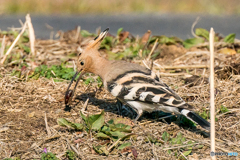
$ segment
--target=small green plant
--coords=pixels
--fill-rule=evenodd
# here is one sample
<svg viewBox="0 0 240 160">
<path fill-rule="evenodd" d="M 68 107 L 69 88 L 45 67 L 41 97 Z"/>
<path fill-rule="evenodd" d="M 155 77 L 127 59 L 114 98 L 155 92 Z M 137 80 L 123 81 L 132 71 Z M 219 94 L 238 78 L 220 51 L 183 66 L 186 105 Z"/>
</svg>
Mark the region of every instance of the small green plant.
<svg viewBox="0 0 240 160">
<path fill-rule="evenodd" d="M 220 107 L 220 112 L 223 113 L 229 112 L 229 109 L 226 107 L 222 105 Z"/>
<path fill-rule="evenodd" d="M 182 153 L 185 157 L 192 153 L 192 148 L 194 145 L 194 148 L 201 148 L 204 146 L 202 145 L 195 145 L 194 142 L 191 141 L 187 141 L 185 137 L 184 138 L 181 132 L 177 133 L 178 134 L 174 137 L 171 137 L 170 134 L 165 131 L 162 136 L 162 138 L 165 143 L 165 144 L 169 144 L 170 142 L 171 146 L 180 146 L 174 149 L 169 149 L 166 151 L 170 154 L 174 154 L 174 156 L 180 155 L 177 153 L 178 151 L 182 152 Z M 183 159 L 185 158 L 181 155 L 180 157 L 175 157 L 179 159 Z M 185 146 L 187 145 L 187 147 L 184 147 Z M 183 147 L 179 147 L 182 146 L 183 146 Z"/>
<path fill-rule="evenodd" d="M 206 120 L 210 118 L 210 112 L 209 112 L 205 110 L 202 110 L 204 111 L 198 114 L 203 118 L 206 119 Z"/>
<path fill-rule="evenodd" d="M 117 148 L 120 150 L 130 146 L 132 144 L 128 143 L 124 143 L 120 142 L 128 138 L 133 135 L 132 131 L 132 127 L 124 123 L 129 122 L 122 118 L 118 118 L 112 119 L 107 122 L 105 122 L 104 110 L 99 114 L 86 116 L 80 112 L 81 118 L 82 118 L 84 123 L 73 123 L 63 118 L 58 118 L 57 122 L 60 126 L 64 126 L 73 129 L 85 131 L 100 140 L 105 140 L 107 139 L 112 140 L 108 143 L 112 143 L 116 144 L 113 146 Z M 110 154 L 110 152 L 112 148 L 108 149 L 106 145 L 96 145 L 98 146 L 93 146 L 94 149 L 97 153 L 106 155 Z M 118 143 L 115 143 L 114 142 L 118 141 Z M 121 145 L 118 147 L 119 143 Z"/>
<path fill-rule="evenodd" d="M 56 155 L 50 152 L 48 152 L 46 153 L 42 153 L 41 156 L 41 160 L 60 160 L 55 156 Z"/>
<path fill-rule="evenodd" d="M 65 154 L 66 158 L 69 160 L 75 160 L 76 158 L 76 153 L 74 151 L 68 150 L 67 150 Z"/>
<path fill-rule="evenodd" d="M 2 160 L 22 160 L 18 157 L 14 157 L 16 158 L 6 158 Z"/>
</svg>

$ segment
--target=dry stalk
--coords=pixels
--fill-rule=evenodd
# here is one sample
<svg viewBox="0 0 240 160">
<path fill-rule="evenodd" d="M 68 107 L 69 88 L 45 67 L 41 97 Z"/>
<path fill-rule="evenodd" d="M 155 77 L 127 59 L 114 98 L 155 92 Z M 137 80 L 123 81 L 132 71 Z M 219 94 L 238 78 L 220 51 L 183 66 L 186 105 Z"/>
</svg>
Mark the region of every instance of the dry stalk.
<svg viewBox="0 0 240 160">
<path fill-rule="evenodd" d="M 201 38 L 195 34 L 193 30 L 194 30 L 194 28 L 199 21 L 200 19 L 200 17 L 198 16 L 192 25 L 191 30 L 192 35 L 197 38 Z"/>
<path fill-rule="evenodd" d="M 29 13 L 28 15 L 27 13 L 26 17 L 26 21 L 28 26 L 29 34 L 30 46 L 32 55 L 35 56 L 36 56 L 35 53 L 35 35 L 34 30 L 31 20 Z"/>
<path fill-rule="evenodd" d="M 186 69 L 193 68 L 191 69 L 200 68 L 209 68 L 209 66 L 207 65 L 182 65 L 178 66 L 161 66 L 162 69 Z M 159 69 L 157 67 L 154 68 Z"/>
<path fill-rule="evenodd" d="M 77 42 L 80 36 L 81 27 L 79 25 L 77 28 L 77 32 L 75 36 L 75 41 Z"/>
<path fill-rule="evenodd" d="M 81 111 L 83 112 L 87 110 L 87 104 L 88 106 L 89 97 L 85 102 Z"/>
<path fill-rule="evenodd" d="M 3 65 L 7 57 L 11 52 L 13 48 L 16 44 L 26 29 L 27 25 L 27 22 L 25 22 L 21 32 L 20 33 L 14 41 L 10 47 L 5 55 L 1 61 L 2 66 Z"/>
<path fill-rule="evenodd" d="M 48 136 L 52 135 L 51 134 L 51 132 L 48 125 L 46 114 L 46 111 L 45 114 L 45 124 Z"/>
<path fill-rule="evenodd" d="M 215 32 L 214 32 L 213 28 L 211 28 L 209 36 L 210 50 L 210 102 L 211 110 L 210 108 L 211 120 L 211 137 L 210 135 L 211 143 L 211 152 L 215 152 L 215 107 L 214 96 L 215 92 L 214 83 L 214 36 Z M 214 156 L 212 156 L 212 159 L 216 159 L 216 157 Z"/>
<path fill-rule="evenodd" d="M 149 61 L 151 58 L 152 54 L 156 48 L 156 47 L 158 43 L 158 37 L 155 41 L 153 46 L 148 56 L 147 60 Z"/>
<path fill-rule="evenodd" d="M 5 45 L 6 38 L 5 34 L 2 40 L 2 43 L 0 53 L 0 58 L 3 57 L 5 48 L 6 43 Z"/>
</svg>

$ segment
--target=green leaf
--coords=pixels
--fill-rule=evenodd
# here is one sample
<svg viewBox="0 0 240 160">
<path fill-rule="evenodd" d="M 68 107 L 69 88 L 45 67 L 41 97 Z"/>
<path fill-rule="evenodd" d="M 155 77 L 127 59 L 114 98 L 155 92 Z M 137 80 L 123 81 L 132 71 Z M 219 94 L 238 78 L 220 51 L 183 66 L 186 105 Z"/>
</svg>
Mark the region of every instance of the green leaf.
<svg viewBox="0 0 240 160">
<path fill-rule="evenodd" d="M 110 134 L 114 137 L 122 138 L 126 136 L 126 134 L 122 133 L 124 132 L 116 131 L 112 132 L 111 130 Z"/>
<path fill-rule="evenodd" d="M 132 145 L 131 142 L 126 142 L 128 143 L 124 143 L 117 148 L 120 150 L 121 150 Z"/>
<path fill-rule="evenodd" d="M 160 38 L 159 42 L 162 44 L 174 44 L 177 42 L 174 40 L 175 39 L 170 37 L 164 36 L 160 36 Z"/>
<path fill-rule="evenodd" d="M 93 115 L 89 116 L 88 121 L 91 126 L 91 129 L 95 130 L 99 130 L 104 124 L 104 118 L 105 120 L 104 115 L 104 111 L 102 111 L 101 114 Z"/>
<path fill-rule="evenodd" d="M 131 130 L 131 126 L 120 123 L 116 124 L 115 123 L 116 131 L 126 132 L 130 132 L 129 133 L 133 130 Z"/>
<path fill-rule="evenodd" d="M 73 123 L 69 121 L 64 118 L 58 118 L 57 121 L 58 125 L 68 127 L 73 129 L 82 130 L 83 129 L 83 125 L 79 123 Z"/>
<path fill-rule="evenodd" d="M 123 29 L 124 28 L 119 28 L 117 31 L 117 36 L 119 36 Z"/>
<path fill-rule="evenodd" d="M 98 132 L 96 136 L 98 138 L 109 139 L 111 138 L 107 135 L 101 132 Z"/>
<path fill-rule="evenodd" d="M 115 123 L 114 122 L 114 121 L 115 120 L 111 119 L 106 123 L 111 124 Z"/>
<path fill-rule="evenodd" d="M 102 145 L 94 146 L 93 144 L 93 148 L 98 154 L 103 155 L 108 155 L 109 153 L 109 152 L 106 147 L 107 146 L 100 146 Z"/>
<path fill-rule="evenodd" d="M 85 122 L 87 121 L 87 119 L 85 115 L 80 111 L 80 115 Z"/>
<path fill-rule="evenodd" d="M 201 38 L 190 38 L 192 39 L 188 39 L 183 42 L 184 47 L 186 48 L 190 48 L 196 45 L 203 43 L 205 41 Z"/>
<path fill-rule="evenodd" d="M 224 42 L 229 43 L 234 43 L 234 41 L 236 34 L 233 33 L 228 35 L 224 38 Z"/>
<path fill-rule="evenodd" d="M 192 151 L 193 150 L 189 150 L 184 152 L 183 153 L 184 156 L 188 156 Z"/>
<path fill-rule="evenodd" d="M 197 36 L 203 37 L 208 40 L 209 40 L 209 31 L 205 30 L 207 29 L 200 28 L 196 28 L 195 33 Z"/>
<path fill-rule="evenodd" d="M 95 34 L 93 34 L 85 30 L 81 30 L 81 35 L 84 37 L 95 36 Z"/>
</svg>

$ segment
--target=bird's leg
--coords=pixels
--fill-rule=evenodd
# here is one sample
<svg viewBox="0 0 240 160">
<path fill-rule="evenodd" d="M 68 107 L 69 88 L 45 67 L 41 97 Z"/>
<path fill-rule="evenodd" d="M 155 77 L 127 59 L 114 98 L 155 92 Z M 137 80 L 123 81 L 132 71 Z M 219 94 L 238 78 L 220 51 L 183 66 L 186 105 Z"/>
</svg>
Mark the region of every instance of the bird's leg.
<svg viewBox="0 0 240 160">
<path fill-rule="evenodd" d="M 134 120 L 135 125 L 137 121 L 141 116 L 142 116 L 143 112 L 142 110 L 138 110 L 134 108 L 135 112 L 136 110 L 137 116 Z"/>
</svg>

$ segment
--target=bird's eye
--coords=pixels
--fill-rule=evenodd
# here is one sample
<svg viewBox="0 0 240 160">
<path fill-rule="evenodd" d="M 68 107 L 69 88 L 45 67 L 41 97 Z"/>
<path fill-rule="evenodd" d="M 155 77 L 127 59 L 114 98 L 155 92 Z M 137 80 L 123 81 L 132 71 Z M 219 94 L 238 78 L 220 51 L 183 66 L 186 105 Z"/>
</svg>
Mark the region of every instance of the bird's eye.
<svg viewBox="0 0 240 160">
<path fill-rule="evenodd" d="M 81 54 L 80 52 L 78 56 L 82 55 Z"/>
<path fill-rule="evenodd" d="M 85 65 L 84 64 L 83 60 L 82 62 L 80 62 L 81 65 Z"/>
</svg>

